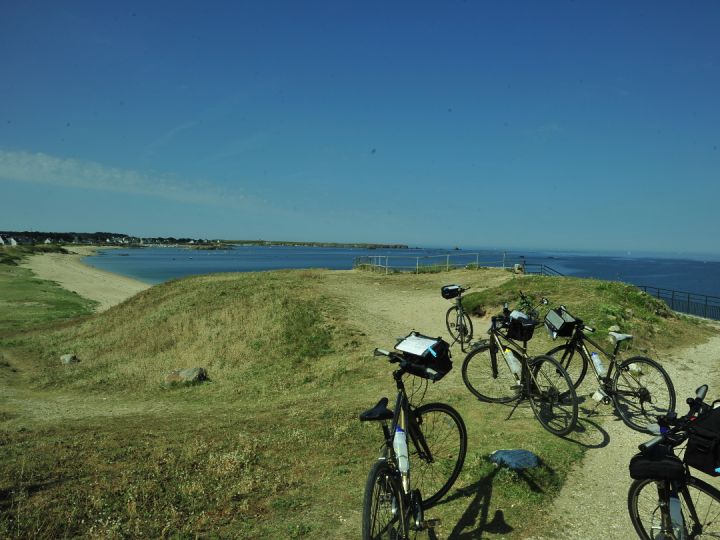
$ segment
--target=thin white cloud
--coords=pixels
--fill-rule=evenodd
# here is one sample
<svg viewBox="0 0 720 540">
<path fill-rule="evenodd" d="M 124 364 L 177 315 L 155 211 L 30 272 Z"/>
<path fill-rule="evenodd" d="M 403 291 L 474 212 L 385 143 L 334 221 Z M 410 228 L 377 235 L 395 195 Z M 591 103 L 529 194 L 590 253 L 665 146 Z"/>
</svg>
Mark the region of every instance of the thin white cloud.
<svg viewBox="0 0 720 540">
<path fill-rule="evenodd" d="M 211 184 L 205 183 L 185 181 L 172 175 L 154 174 L 108 167 L 98 163 L 68 158 L 60 158 L 41 153 L 15 152 L 0 150 L 0 180 L 50 185 L 81 189 L 88 189 L 150 196 L 177 201 L 240 208 L 257 208 L 266 205 L 265 201 L 246 196 L 236 190 L 227 190 Z"/>
<path fill-rule="evenodd" d="M 169 130 L 153 141 L 146 146 L 145 151 L 149 154 L 154 154 L 157 150 L 166 146 L 175 138 L 175 136 L 184 131 L 195 127 L 200 122 L 190 121 L 175 127 Z"/>
</svg>

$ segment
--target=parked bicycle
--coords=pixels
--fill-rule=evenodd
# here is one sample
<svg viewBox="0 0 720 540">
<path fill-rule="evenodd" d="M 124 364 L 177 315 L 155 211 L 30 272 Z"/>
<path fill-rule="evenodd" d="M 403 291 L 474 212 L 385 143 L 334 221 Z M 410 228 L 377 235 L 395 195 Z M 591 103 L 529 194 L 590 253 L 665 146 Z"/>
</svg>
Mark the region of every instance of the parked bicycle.
<svg viewBox="0 0 720 540">
<path fill-rule="evenodd" d="M 546 430 L 557 435 L 566 435 L 574 429 L 578 415 L 577 397 L 571 379 L 563 368 L 553 357 L 544 355 L 531 358 L 527 352 L 527 343 L 532 337 L 538 321 L 517 310 L 511 312 L 505 304 L 502 314 L 492 317 L 488 340 L 480 344 L 467 355 L 462 366 L 462 378 L 468 389 L 481 401 L 505 403 L 517 400 L 516 406 L 524 399 L 528 400 L 536 417 Z M 521 293 L 523 303 L 528 299 Z M 542 303 L 547 305 L 547 300 L 543 299 Z"/>
<path fill-rule="evenodd" d="M 570 376 L 576 389 L 582 382 L 588 370 L 588 366 L 592 366 L 599 388 L 593 398 L 606 404 L 612 403 L 623 421 L 630 428 L 643 432 L 648 432 L 647 425 L 653 423 L 656 417 L 665 415 L 674 410 L 676 398 L 674 387 L 670 378 L 662 366 L 653 359 L 640 356 L 634 356 L 623 361 L 620 358 L 620 345 L 633 339 L 632 335 L 613 332 L 609 333 L 615 343 L 613 352 L 606 351 L 587 335 L 595 331 L 592 327 L 585 325 L 583 321 L 569 313 L 563 305 L 546 313 L 545 324 L 553 338 L 562 337 L 566 338 L 566 343 L 548 351 L 546 355 L 553 356 L 563 366 Z M 591 353 L 586 343 L 588 343 L 596 350 Z"/>
<path fill-rule="evenodd" d="M 674 412 L 658 418 L 660 435 L 641 445 L 640 452 L 630 460 L 630 475 L 634 480 L 628 491 L 628 510 L 634 527 L 639 537 L 644 540 L 674 539 L 679 540 L 720 537 L 720 491 L 700 479 L 691 476 L 690 467 L 715 476 L 720 475 L 720 461 L 717 451 L 720 438 L 720 409 L 713 408 L 719 401 L 709 405 L 704 402 L 708 387 L 704 385 L 697 389 L 696 397 L 687 400 L 690 409 L 687 415 L 679 419 Z M 675 448 L 688 441 L 682 460 L 675 455 Z"/>
<path fill-rule="evenodd" d="M 384 397 L 373 407 L 360 415 L 360 421 L 380 421 L 384 437 L 381 455 L 370 470 L 365 489 L 362 525 L 362 540 L 379 539 L 404 539 L 415 533 L 435 526 L 438 520 L 425 520 L 424 512 L 444 496 L 458 477 L 464 461 L 467 447 L 467 435 L 465 425 L 459 413 L 449 405 L 441 403 L 431 403 L 415 406 L 409 398 L 402 377 L 408 373 L 426 380 L 438 381 L 452 368 L 449 345 L 439 338 L 433 339 L 413 332 L 396 345 L 397 353 L 376 348 L 374 355 L 387 357 L 391 363 L 400 364 L 393 374 L 398 392 L 394 411 L 387 408 L 388 398 Z"/>
<path fill-rule="evenodd" d="M 465 313 L 462 303 L 462 293 L 470 289 L 472 287 L 464 287 L 457 285 L 446 285 L 441 288 L 441 293 L 442 297 L 449 300 L 455 299 L 455 305 L 449 308 L 446 314 L 446 325 L 449 333 L 453 340 L 452 344 L 458 342 L 465 353 L 465 346 L 471 342 L 473 335 L 473 325 L 469 315 Z"/>
</svg>

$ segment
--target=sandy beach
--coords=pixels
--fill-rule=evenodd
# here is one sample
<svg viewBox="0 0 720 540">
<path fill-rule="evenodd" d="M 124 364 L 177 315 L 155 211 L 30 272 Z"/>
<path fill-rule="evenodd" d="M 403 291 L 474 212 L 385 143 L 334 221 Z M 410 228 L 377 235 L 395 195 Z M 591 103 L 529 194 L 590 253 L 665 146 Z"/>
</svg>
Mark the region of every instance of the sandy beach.
<svg viewBox="0 0 720 540">
<path fill-rule="evenodd" d="M 152 286 L 137 280 L 91 267 L 82 263 L 82 258 L 91 254 L 97 249 L 90 247 L 79 247 L 70 248 L 71 254 L 50 253 L 33 255 L 26 260 L 22 265 L 35 273 L 39 278 L 56 282 L 63 287 L 84 297 L 98 302 L 97 312 L 104 311 L 120 303 L 134 295 Z"/>
</svg>

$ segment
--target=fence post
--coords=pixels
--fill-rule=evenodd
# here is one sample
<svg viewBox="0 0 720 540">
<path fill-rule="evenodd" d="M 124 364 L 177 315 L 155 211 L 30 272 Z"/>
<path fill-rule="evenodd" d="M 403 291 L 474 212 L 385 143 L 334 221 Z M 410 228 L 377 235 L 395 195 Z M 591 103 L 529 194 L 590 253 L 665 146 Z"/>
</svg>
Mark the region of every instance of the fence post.
<svg viewBox="0 0 720 540">
<path fill-rule="evenodd" d="M 692 313 L 691 312 L 690 293 L 687 293 L 687 312 L 690 313 Z"/>
<path fill-rule="evenodd" d="M 674 305 L 675 291 L 675 290 L 672 291 L 671 300 L 671 309 L 675 309 Z"/>
<path fill-rule="evenodd" d="M 476 253 L 476 269 L 479 269 L 479 253 Z"/>
<path fill-rule="evenodd" d="M 387 276 L 388 272 L 389 262 L 389 258 L 390 257 L 386 256 L 385 273 Z"/>
<path fill-rule="evenodd" d="M 502 266 L 503 270 L 505 270 L 506 262 L 506 252 L 503 252 L 503 261 Z"/>
<path fill-rule="evenodd" d="M 419 274 L 419 257 L 417 257 L 416 260 L 416 274 Z"/>
<path fill-rule="evenodd" d="M 708 297 L 706 294 L 705 299 L 705 304 L 704 315 L 707 319 L 708 301 Z"/>
<path fill-rule="evenodd" d="M 449 271 L 449 257 L 451 256 L 447 255 L 446 258 L 446 271 Z"/>
</svg>

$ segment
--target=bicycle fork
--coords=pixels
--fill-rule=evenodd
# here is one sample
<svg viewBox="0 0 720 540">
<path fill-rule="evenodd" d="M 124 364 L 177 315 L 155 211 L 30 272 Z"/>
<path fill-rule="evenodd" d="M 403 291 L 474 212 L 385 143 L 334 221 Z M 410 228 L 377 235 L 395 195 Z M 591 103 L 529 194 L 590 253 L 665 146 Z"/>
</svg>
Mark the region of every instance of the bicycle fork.
<svg viewBox="0 0 720 540">
<path fill-rule="evenodd" d="M 687 533 L 680 498 L 681 494 L 687 501 L 688 497 L 687 489 L 683 486 L 680 488 L 677 482 L 664 481 L 658 483 L 658 492 L 660 516 L 660 522 L 658 526 L 652 525 L 653 540 L 687 540 Z"/>
</svg>

